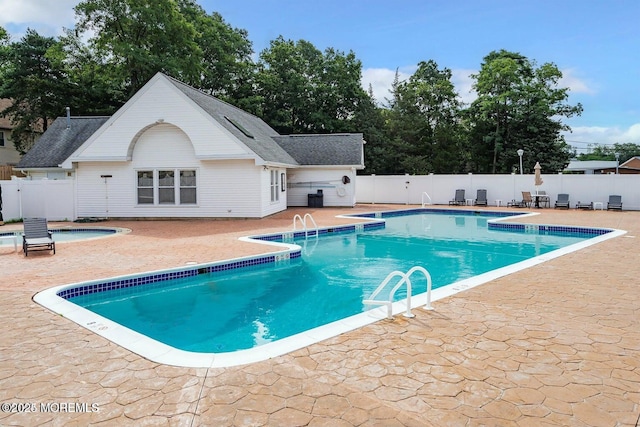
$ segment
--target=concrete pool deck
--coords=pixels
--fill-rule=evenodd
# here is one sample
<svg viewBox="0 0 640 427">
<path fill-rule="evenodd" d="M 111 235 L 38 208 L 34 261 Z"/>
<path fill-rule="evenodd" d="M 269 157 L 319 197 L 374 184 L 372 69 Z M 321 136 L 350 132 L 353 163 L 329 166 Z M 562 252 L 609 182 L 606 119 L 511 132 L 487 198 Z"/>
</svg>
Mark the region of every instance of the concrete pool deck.
<svg viewBox="0 0 640 427">
<path fill-rule="evenodd" d="M 260 220 L 108 221 L 97 225 L 131 228 L 132 233 L 95 240 L 56 244 L 57 254 L 35 253 L 26 258 L 11 245 L 0 246 L 0 403 L 6 404 L 0 414 L 0 425 L 126 425 L 415 426 L 472 425 L 527 426 L 636 426 L 640 412 L 640 299 L 637 288 L 640 275 L 640 212 L 534 210 L 541 215 L 526 218 L 527 222 L 627 229 L 627 234 L 498 279 L 434 303 L 435 311 L 414 310 L 415 318 L 394 317 L 267 361 L 230 368 L 180 368 L 153 363 L 32 302 L 35 292 L 57 285 L 263 253 L 269 248 L 236 240 L 241 236 L 291 229 L 293 215 L 310 211 L 320 227 L 354 222 L 334 215 L 403 208 L 407 206 L 362 205 L 352 209 L 294 209 Z M 5 224 L 0 231 L 22 230 L 21 224 Z"/>
</svg>

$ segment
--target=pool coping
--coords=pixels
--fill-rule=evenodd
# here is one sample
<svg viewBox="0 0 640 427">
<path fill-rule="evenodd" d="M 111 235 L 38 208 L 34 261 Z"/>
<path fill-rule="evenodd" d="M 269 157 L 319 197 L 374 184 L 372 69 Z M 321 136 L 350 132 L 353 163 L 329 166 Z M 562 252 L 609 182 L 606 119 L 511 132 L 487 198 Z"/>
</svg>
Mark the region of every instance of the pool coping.
<svg viewBox="0 0 640 427">
<path fill-rule="evenodd" d="M 187 367 L 227 367 L 247 364 L 265 360 L 285 354 L 386 318 L 386 307 L 379 307 L 250 349 L 221 353 L 203 353 L 180 350 L 155 340 L 90 311 L 63 298 L 59 294 L 72 289 L 84 288 L 109 281 L 113 282 L 130 280 L 129 287 L 155 280 L 162 280 L 167 275 L 211 269 L 228 269 L 257 263 L 282 261 L 300 256 L 301 247 L 293 243 L 276 242 L 276 235 L 280 239 L 303 236 L 307 233 L 312 236 L 325 233 L 338 232 L 367 227 L 384 221 L 383 216 L 398 216 L 400 212 L 433 211 L 446 214 L 449 210 L 417 208 L 338 216 L 367 222 L 295 232 L 291 231 L 242 237 L 238 240 L 274 246 L 281 249 L 267 254 L 229 259 L 212 263 L 192 264 L 175 268 L 56 286 L 38 293 L 32 298 L 40 305 L 117 344 L 154 362 L 169 365 Z M 627 231 L 607 228 L 564 226 L 555 225 L 552 227 L 568 227 L 574 229 L 607 230 L 608 232 L 548 253 L 447 285 L 432 291 L 431 303 L 504 276 L 624 234 Z M 509 213 L 489 211 L 480 211 L 484 216 L 497 215 L 502 216 L 488 221 L 497 224 L 507 219 L 520 219 L 539 214 L 535 213 Z M 427 304 L 427 293 L 412 296 L 412 307 L 416 309 Z M 406 312 L 406 300 L 392 304 L 393 315 Z M 471 210 L 450 210 L 455 214 L 480 212 Z M 507 224 L 520 224 L 527 231 L 524 223 L 511 222 Z"/>
</svg>

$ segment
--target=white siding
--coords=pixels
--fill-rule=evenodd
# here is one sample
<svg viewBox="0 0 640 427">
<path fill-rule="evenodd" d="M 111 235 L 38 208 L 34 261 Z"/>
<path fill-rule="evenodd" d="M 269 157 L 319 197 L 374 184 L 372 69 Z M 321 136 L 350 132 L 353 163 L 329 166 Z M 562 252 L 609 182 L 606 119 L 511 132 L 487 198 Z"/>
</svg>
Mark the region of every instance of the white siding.
<svg viewBox="0 0 640 427">
<path fill-rule="evenodd" d="M 196 158 L 192 144 L 186 134 L 174 126 L 167 124 L 162 124 L 149 129 L 141 136 L 135 146 L 131 162 L 84 162 L 79 164 L 77 177 L 78 181 L 78 217 L 137 217 L 141 218 L 210 217 L 260 217 L 286 209 L 286 197 L 279 203 L 271 204 L 269 196 L 269 174 L 251 160 L 218 161 L 214 160 L 202 161 Z M 137 200 L 137 170 L 144 169 L 195 169 L 197 178 L 197 205 L 138 205 Z M 106 181 L 100 175 L 111 175 Z"/>
<path fill-rule="evenodd" d="M 308 206 L 308 194 L 315 193 L 320 189 L 323 191 L 323 202 L 324 206 L 345 207 L 353 207 L 355 204 L 355 193 L 356 173 L 351 169 L 321 169 L 302 168 L 298 169 L 290 169 L 288 175 L 288 195 L 287 200 L 288 206 Z M 348 177 L 349 182 L 345 184 L 343 181 L 344 176 Z"/>
<path fill-rule="evenodd" d="M 195 154 L 198 158 L 226 157 L 255 157 L 245 147 L 237 143 L 234 137 L 212 118 L 194 104 L 165 78 L 158 78 L 137 94 L 100 129 L 90 138 L 72 160 L 77 161 L 92 161 L 120 159 L 124 160 L 130 153 L 130 149 L 140 134 L 146 134 L 146 129 L 162 123 L 175 125 L 187 134 L 192 143 Z"/>
</svg>

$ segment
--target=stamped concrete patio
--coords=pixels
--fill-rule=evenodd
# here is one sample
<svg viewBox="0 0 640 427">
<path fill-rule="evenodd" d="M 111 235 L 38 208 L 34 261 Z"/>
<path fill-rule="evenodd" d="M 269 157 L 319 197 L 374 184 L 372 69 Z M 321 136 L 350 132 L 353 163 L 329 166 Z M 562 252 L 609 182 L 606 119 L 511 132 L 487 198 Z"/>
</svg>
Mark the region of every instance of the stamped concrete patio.
<svg viewBox="0 0 640 427">
<path fill-rule="evenodd" d="M 539 210 L 540 215 L 527 218 L 527 222 L 611 227 L 626 230 L 627 234 L 493 281 L 434 303 L 435 311 L 414 310 L 416 318 L 395 317 L 261 363 L 222 369 L 196 369 L 159 365 L 118 346 L 32 302 L 35 292 L 56 285 L 266 252 L 268 247 L 237 241 L 242 235 L 290 229 L 294 214 L 309 212 L 309 208 L 289 211 L 261 220 L 110 221 L 101 225 L 131 228 L 130 234 L 89 241 L 57 244 L 57 254 L 35 253 L 27 258 L 5 245 L 0 247 L 0 424 L 28 426 L 144 425 L 211 426 L 636 426 L 640 412 L 640 299 L 637 286 L 640 275 L 640 212 L 572 211 Z M 400 208 L 376 205 L 342 210 L 329 208 L 310 210 L 319 226 L 354 222 L 334 217 L 340 213 Z M 0 230 L 22 229 L 20 224 L 8 224 Z"/>
</svg>

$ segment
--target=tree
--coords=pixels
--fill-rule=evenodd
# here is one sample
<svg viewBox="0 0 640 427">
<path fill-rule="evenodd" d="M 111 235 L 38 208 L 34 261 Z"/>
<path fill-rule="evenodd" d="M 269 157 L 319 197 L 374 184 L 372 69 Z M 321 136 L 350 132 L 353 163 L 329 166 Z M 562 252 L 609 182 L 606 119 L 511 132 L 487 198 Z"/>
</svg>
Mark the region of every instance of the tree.
<svg viewBox="0 0 640 427">
<path fill-rule="evenodd" d="M 393 98 L 390 104 L 388 125 L 390 142 L 398 158 L 395 162 L 396 168 L 393 172 L 418 174 L 435 173 L 450 173 L 461 172 L 466 164 L 462 146 L 462 130 L 459 119 L 461 104 L 451 79 L 452 71 L 446 68 L 440 70 L 436 62 L 431 60 L 426 62 L 420 62 L 416 71 L 406 82 L 399 82 L 396 76 L 393 86 Z"/>
<path fill-rule="evenodd" d="M 577 159 L 582 161 L 591 160 L 604 160 L 611 161 L 616 160 L 616 153 L 618 156 L 619 163 L 623 163 L 635 156 L 640 156 L 640 145 L 631 143 L 617 143 L 612 146 L 597 145 L 591 148 L 590 153 L 582 153 L 576 157 Z"/>
<path fill-rule="evenodd" d="M 202 75 L 202 52 L 196 42 L 196 31 L 193 24 L 187 21 L 175 0 L 84 0 L 75 7 L 78 31 L 93 34 L 89 41 L 92 48 L 108 65 L 103 72 L 111 72 L 116 81 L 122 82 L 129 96 L 133 95 L 156 73 L 161 71 L 192 85 L 197 85 Z"/>
<path fill-rule="evenodd" d="M 246 30 L 235 29 L 225 22 L 221 15 L 215 12 L 209 15 L 197 4 L 192 0 L 181 0 L 178 2 L 180 11 L 185 18 L 195 29 L 195 41 L 202 53 L 201 58 L 201 75 L 199 80 L 194 82 L 194 86 L 210 94 L 240 107 L 248 111 L 257 112 L 256 107 L 258 100 L 254 92 L 255 65 L 252 60 L 253 49 Z"/>
<path fill-rule="evenodd" d="M 352 120 L 360 102 L 365 102 L 368 94 L 360 87 L 361 71 L 361 63 L 356 58 L 353 52 L 347 54 L 331 49 L 326 49 L 324 54 L 307 41 L 301 40 L 297 42 L 286 40 L 280 36 L 270 44 L 269 48 L 261 52 L 256 80 L 258 92 L 262 99 L 262 117 L 275 129 L 282 134 L 345 132 L 354 130 Z"/>
<path fill-rule="evenodd" d="M 520 54 L 503 50 L 492 52 L 485 57 L 479 73 L 471 76 L 477 80 L 474 86 L 478 96 L 466 113 L 470 129 L 470 139 L 474 170 L 480 172 L 503 173 L 511 172 L 518 161 L 517 149 L 523 149 L 527 152 L 525 169 L 532 170 L 533 165 L 537 160 L 543 166 L 543 170 L 554 171 L 562 170 L 567 163 L 572 153 L 560 132 L 571 129 L 560 120 L 581 114 L 583 107 L 579 104 L 572 106 L 567 103 L 569 89 L 557 87 L 562 74 L 554 64 L 546 63 L 539 67 Z"/>
<path fill-rule="evenodd" d="M 30 148 L 39 132 L 46 130 L 51 120 L 64 112 L 66 95 L 69 91 L 70 83 L 64 72 L 49 56 L 50 51 L 56 47 L 57 43 L 54 38 L 41 36 L 34 30 L 28 29 L 20 41 L 11 44 L 9 48 L 3 54 L 6 64 L 0 88 L 0 98 L 7 98 L 13 100 L 12 105 L 0 112 L 0 115 L 9 117 L 14 125 L 12 136 L 15 147 L 19 152 L 24 153 Z"/>
</svg>

